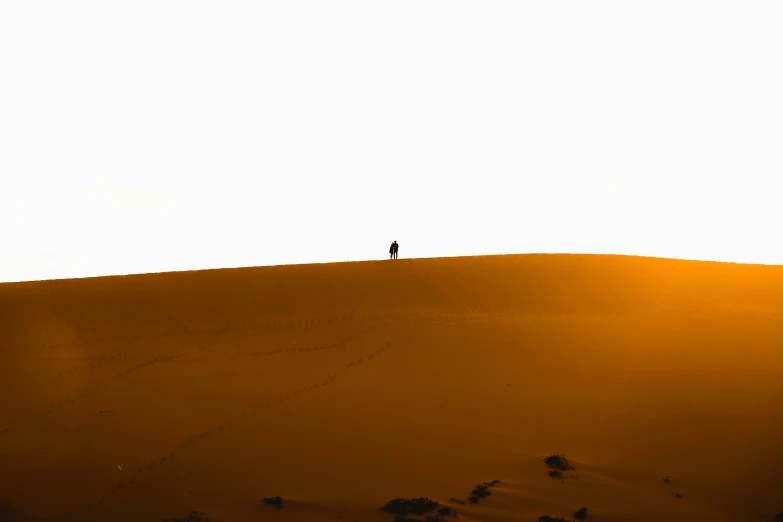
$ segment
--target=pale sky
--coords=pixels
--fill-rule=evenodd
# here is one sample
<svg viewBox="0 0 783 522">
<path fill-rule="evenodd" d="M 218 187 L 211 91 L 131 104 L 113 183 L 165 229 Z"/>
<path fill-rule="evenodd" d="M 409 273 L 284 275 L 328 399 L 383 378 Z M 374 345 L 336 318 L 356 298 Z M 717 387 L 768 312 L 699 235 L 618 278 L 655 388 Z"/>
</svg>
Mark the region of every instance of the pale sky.
<svg viewBox="0 0 783 522">
<path fill-rule="evenodd" d="M 257 265 L 385 259 L 391 240 L 400 242 L 400 258 L 550 252 L 626 254 L 783 265 L 783 1 L 564 1 L 294 0 L 233 2 L 156 0 L 110 1 L 50 1 L 6 0 L 0 3 L 0 282 Z"/>
</svg>

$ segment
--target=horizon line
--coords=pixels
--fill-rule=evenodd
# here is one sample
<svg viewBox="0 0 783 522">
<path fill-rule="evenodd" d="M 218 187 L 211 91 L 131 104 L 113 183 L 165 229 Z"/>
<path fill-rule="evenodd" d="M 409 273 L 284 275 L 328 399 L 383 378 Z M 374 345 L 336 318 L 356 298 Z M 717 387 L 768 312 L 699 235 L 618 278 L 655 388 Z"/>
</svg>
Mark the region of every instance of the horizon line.
<svg viewBox="0 0 783 522">
<path fill-rule="evenodd" d="M 148 275 L 159 275 L 228 270 L 239 270 L 255 268 L 326 265 L 365 263 L 377 263 L 384 262 L 426 260 L 473 258 L 480 257 L 538 256 L 602 256 L 638 258 L 705 263 L 717 263 L 756 266 L 783 267 L 783 264 L 765 263 L 753 263 L 747 262 L 681 258 L 632 254 L 597 253 L 535 252 L 526 253 L 484 254 L 453 256 L 416 257 L 397 259 L 374 259 L 295 263 L 287 263 L 264 265 L 252 265 L 221 267 L 211 267 L 180 270 L 165 270 L 157 272 L 135 272 L 119 274 L 92 275 L 88 276 L 59 278 L 10 281 L 0 281 L 0 285 L 83 280 L 128 277 Z"/>
</svg>

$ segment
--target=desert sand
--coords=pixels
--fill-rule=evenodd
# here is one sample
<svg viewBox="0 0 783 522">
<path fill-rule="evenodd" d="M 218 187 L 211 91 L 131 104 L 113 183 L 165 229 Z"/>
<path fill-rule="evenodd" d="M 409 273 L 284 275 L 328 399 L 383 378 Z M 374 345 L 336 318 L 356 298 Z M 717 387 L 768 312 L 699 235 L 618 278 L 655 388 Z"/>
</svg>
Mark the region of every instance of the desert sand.
<svg viewBox="0 0 783 522">
<path fill-rule="evenodd" d="M 545 515 L 573 520 L 576 509 L 587 507 L 588 521 L 765 521 L 783 510 L 783 267 L 598 255 L 511 255 L 264 267 L 0 284 L 0 519 L 4 522 L 156 522 L 187 517 L 194 510 L 213 522 L 288 521 L 395 521 L 379 508 L 391 499 L 427 497 L 454 510 L 461 521 L 535 521 Z M 550 477 L 545 456 L 563 455 L 573 468 Z M 486 497 L 468 501 L 475 486 L 496 480 Z M 280 495 L 283 508 L 262 501 Z"/>
</svg>

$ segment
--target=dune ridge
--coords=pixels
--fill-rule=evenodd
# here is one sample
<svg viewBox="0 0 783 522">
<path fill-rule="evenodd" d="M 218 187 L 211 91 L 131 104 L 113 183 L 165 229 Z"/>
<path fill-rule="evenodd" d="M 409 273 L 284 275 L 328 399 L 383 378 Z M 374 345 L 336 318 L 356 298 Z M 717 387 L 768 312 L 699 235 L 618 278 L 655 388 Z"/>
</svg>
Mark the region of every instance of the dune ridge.
<svg viewBox="0 0 783 522">
<path fill-rule="evenodd" d="M 771 521 L 783 504 L 783 267 L 622 256 L 539 254 L 276 266 L 0 284 L 0 520 L 16 521 L 125 522 L 185 519 L 194 511 L 215 522 L 262 520 L 395 520 L 380 507 L 395 499 L 428 498 L 454 510 L 459 520 L 504 521 L 560 517 L 571 520 L 581 507 L 590 521 L 649 520 Z M 573 467 L 552 475 L 544 457 L 563 454 Z"/>
</svg>

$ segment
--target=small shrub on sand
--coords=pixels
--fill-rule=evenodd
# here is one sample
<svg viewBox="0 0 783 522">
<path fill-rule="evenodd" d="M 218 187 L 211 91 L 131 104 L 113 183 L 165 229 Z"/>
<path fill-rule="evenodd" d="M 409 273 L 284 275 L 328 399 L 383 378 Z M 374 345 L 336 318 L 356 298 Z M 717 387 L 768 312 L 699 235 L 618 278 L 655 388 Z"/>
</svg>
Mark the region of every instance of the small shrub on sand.
<svg viewBox="0 0 783 522">
<path fill-rule="evenodd" d="M 485 498 L 490 496 L 491 494 L 490 488 L 496 486 L 500 481 L 498 480 L 494 480 L 490 482 L 485 482 L 478 485 L 472 490 L 471 495 L 468 499 L 471 503 L 476 504 L 480 499 Z"/>
<path fill-rule="evenodd" d="M 544 459 L 546 465 L 553 470 L 566 471 L 573 469 L 573 468 L 569 462 L 564 456 L 560 455 L 550 455 Z"/>
<path fill-rule="evenodd" d="M 444 516 L 455 516 L 457 515 L 456 511 L 451 508 L 447 506 L 442 506 L 444 507 L 440 507 L 437 511 L 439 515 Z"/>
<path fill-rule="evenodd" d="M 472 496 L 475 496 L 479 498 L 485 498 L 491 495 L 491 493 L 489 490 L 489 485 L 485 483 L 486 484 L 481 484 L 476 486 L 472 491 Z"/>
<path fill-rule="evenodd" d="M 586 520 L 588 511 L 587 507 L 582 507 L 577 511 L 573 513 L 574 518 L 579 521 L 583 521 Z"/>
<path fill-rule="evenodd" d="M 381 507 L 382 511 L 389 513 L 403 516 L 408 515 L 423 515 L 431 512 L 438 508 L 439 504 L 427 498 L 422 497 L 409 499 L 400 498 L 389 501 L 385 505 Z"/>
<path fill-rule="evenodd" d="M 678 492 L 674 492 L 676 493 L 672 493 L 672 495 L 674 498 L 681 499 L 682 497 L 682 495 Z"/>
<path fill-rule="evenodd" d="M 668 484 L 669 483 L 671 483 L 671 480 L 668 475 L 663 478 L 663 481 Z"/>
<path fill-rule="evenodd" d="M 557 470 L 549 470 L 548 473 L 549 476 L 553 478 L 563 479 L 563 475 L 561 471 Z"/>
<path fill-rule="evenodd" d="M 456 503 L 456 504 L 465 505 L 465 501 L 461 499 L 455 497 L 451 497 L 449 500 L 449 502 Z"/>
<path fill-rule="evenodd" d="M 561 517 L 553 517 L 545 515 L 538 518 L 538 522 L 570 522 L 566 519 Z"/>
<path fill-rule="evenodd" d="M 283 505 L 283 501 L 281 497 L 279 496 L 275 496 L 277 497 L 265 497 L 262 501 L 266 504 L 271 505 L 279 509 L 282 509 Z"/>
<path fill-rule="evenodd" d="M 184 517 L 174 518 L 168 519 L 164 519 L 164 522 L 210 522 L 210 519 L 204 516 L 204 513 L 196 511 L 193 511 Z"/>
</svg>

